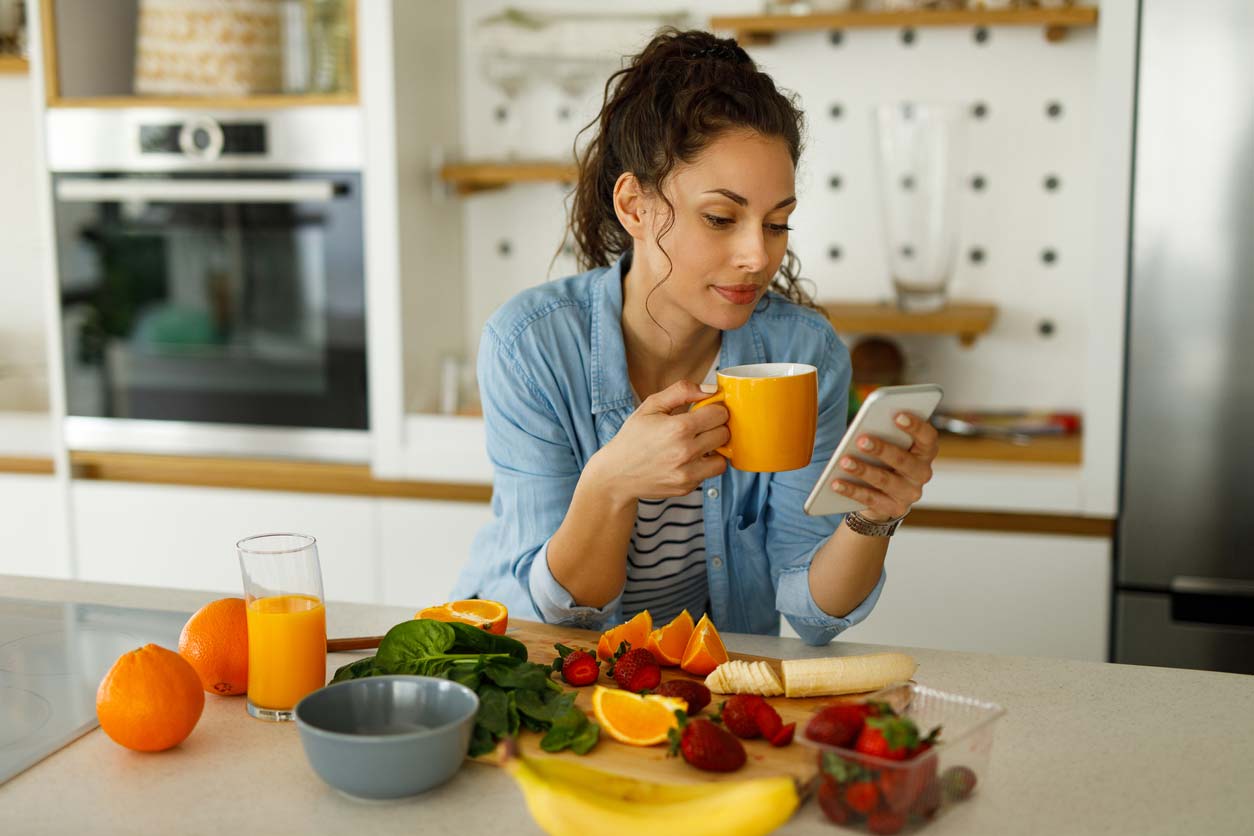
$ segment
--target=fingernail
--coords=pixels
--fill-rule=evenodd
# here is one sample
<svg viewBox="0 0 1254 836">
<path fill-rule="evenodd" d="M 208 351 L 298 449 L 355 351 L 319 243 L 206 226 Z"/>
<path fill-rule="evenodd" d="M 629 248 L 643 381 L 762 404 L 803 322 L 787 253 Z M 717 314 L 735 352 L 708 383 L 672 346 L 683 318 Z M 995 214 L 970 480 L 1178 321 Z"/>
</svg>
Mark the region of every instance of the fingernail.
<svg viewBox="0 0 1254 836">
<path fill-rule="evenodd" d="M 904 428 L 908 428 L 911 424 L 911 420 L 909 416 L 903 413 L 898 415 L 896 418 L 897 425 Z"/>
<path fill-rule="evenodd" d="M 873 445 L 871 439 L 864 437 L 859 440 L 858 445 L 861 449 L 868 451 L 871 450 Z"/>
<path fill-rule="evenodd" d="M 844 469 L 852 471 L 856 467 L 854 462 L 850 457 L 846 457 L 842 459 L 841 464 Z"/>
<path fill-rule="evenodd" d="M 834 491 L 842 494 L 847 492 L 846 486 L 838 481 L 831 483 Z"/>
</svg>

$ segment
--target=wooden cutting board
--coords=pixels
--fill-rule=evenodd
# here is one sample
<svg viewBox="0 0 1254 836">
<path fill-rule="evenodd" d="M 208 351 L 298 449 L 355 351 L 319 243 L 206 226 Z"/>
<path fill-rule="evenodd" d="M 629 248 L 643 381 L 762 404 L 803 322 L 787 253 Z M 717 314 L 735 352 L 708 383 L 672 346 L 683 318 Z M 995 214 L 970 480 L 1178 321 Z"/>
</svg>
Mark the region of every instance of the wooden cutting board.
<svg viewBox="0 0 1254 836">
<path fill-rule="evenodd" d="M 667 746 L 640 747 L 619 743 L 602 730 L 597 746 L 585 756 L 568 752 L 546 753 L 538 747 L 541 735 L 523 730 L 519 737 L 519 748 L 526 756 L 576 758 L 586 764 L 605 771 L 630 777 L 676 783 L 729 780 L 784 774 L 792 776 L 805 784 L 818 773 L 817 750 L 797 740 L 785 747 L 773 747 L 764 740 L 743 740 L 748 757 L 745 767 L 731 774 L 705 772 L 688 765 L 680 756 L 667 757 Z M 530 661 L 548 665 L 557 654 L 554 644 L 595 650 L 600 633 L 596 632 L 511 619 L 507 635 L 527 645 Z M 839 697 L 768 698 L 786 723 L 797 722 L 797 739 L 811 715 L 824 705 L 859 700 L 864 695 L 848 695 Z M 593 685 L 567 689 L 579 692 L 575 704 L 591 718 Z M 730 652 L 732 659 L 767 661 L 780 675 L 780 659 Z M 701 682 L 704 678 L 690 675 L 677 668 L 663 668 L 663 680 L 686 678 Z M 717 710 L 718 703 L 728 697 L 715 694 L 701 716 L 708 716 Z M 605 674 L 603 664 L 599 684 L 617 689 L 617 684 Z M 500 759 L 495 752 L 477 758 L 480 762 L 495 763 Z"/>
</svg>

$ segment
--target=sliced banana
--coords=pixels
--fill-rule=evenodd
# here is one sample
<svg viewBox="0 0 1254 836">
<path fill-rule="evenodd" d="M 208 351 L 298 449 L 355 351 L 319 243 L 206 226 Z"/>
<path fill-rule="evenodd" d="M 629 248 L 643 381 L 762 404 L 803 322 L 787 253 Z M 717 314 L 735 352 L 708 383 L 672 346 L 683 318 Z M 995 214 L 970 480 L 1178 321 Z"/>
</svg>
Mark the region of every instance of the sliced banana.
<svg viewBox="0 0 1254 836">
<path fill-rule="evenodd" d="M 893 683 L 910 680 L 917 668 L 917 662 L 908 655 L 900 653 L 880 653 L 855 656 L 786 660 L 782 662 L 784 690 L 788 697 L 822 696 L 874 691 Z"/>
<path fill-rule="evenodd" d="M 730 660 L 718 667 L 707 676 L 705 684 L 713 693 L 728 694 L 756 694 L 764 696 L 778 696 L 784 694 L 784 688 L 778 677 L 768 663 L 761 661 Z"/>
</svg>

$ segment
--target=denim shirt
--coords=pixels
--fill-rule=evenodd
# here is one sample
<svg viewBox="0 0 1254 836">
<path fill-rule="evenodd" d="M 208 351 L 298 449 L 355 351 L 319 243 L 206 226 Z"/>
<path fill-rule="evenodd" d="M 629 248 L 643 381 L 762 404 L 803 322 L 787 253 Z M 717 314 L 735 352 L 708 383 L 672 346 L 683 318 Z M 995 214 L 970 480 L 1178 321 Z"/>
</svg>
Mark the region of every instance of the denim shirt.
<svg viewBox="0 0 1254 836">
<path fill-rule="evenodd" d="M 477 358 L 488 455 L 494 466 L 493 519 L 478 533 L 453 593 L 456 598 L 478 597 L 500 601 L 520 617 L 584 628 L 605 629 L 622 621 L 621 594 L 603 607 L 579 606 L 548 570 L 547 547 L 567 512 L 583 467 L 617 432 L 636 407 L 622 336 L 622 282 L 629 255 L 613 265 L 528 289 L 507 302 L 485 325 Z M 711 616 L 721 631 L 778 635 L 782 613 L 805 642 L 818 646 L 869 615 L 885 582 L 884 573 L 867 598 L 845 617 L 830 616 L 817 605 L 809 590 L 808 568 L 817 550 L 831 537 L 843 517 L 810 517 L 802 506 L 845 428 L 851 368 L 848 351 L 822 316 L 771 292 L 741 328 L 723 332 L 718 368 L 761 362 L 802 362 L 818 367 L 819 417 L 813 460 L 804 469 L 772 474 L 746 473 L 731 468 L 703 483 L 703 509 Z"/>
</svg>

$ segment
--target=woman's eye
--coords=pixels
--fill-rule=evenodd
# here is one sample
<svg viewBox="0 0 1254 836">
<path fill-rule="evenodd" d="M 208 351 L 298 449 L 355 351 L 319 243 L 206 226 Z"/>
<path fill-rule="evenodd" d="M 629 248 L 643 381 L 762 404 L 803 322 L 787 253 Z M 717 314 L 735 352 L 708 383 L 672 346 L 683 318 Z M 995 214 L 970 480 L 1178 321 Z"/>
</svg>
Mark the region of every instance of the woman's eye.
<svg viewBox="0 0 1254 836">
<path fill-rule="evenodd" d="M 705 214 L 703 217 L 710 226 L 717 228 L 723 228 L 733 223 L 733 219 L 714 215 Z"/>
<path fill-rule="evenodd" d="M 785 234 L 793 228 L 785 224 L 768 224 L 767 226 L 769 233 L 776 235 L 781 235 Z"/>
</svg>

